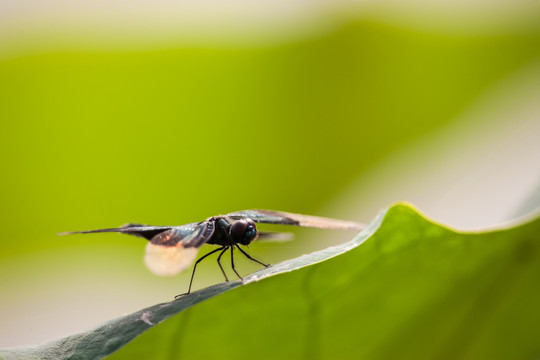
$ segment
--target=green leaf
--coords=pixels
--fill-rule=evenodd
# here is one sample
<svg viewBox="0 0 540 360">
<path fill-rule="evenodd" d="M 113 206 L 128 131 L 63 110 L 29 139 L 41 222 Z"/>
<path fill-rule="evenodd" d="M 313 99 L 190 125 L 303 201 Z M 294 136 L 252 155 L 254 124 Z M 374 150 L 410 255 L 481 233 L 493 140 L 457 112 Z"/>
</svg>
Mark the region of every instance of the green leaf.
<svg viewBox="0 0 540 360">
<path fill-rule="evenodd" d="M 540 279 L 540 219 L 510 229 L 481 233 L 459 233 L 427 220 L 407 204 L 397 204 L 379 215 L 368 228 L 348 243 L 290 260 L 253 274 L 245 279 L 245 287 L 238 281 L 216 285 L 171 302 L 154 306 L 108 323 L 96 329 L 39 346 L 0 351 L 0 358 L 101 358 L 132 342 L 113 355 L 112 359 L 150 358 L 154 359 L 199 358 L 306 358 L 424 359 L 517 359 L 537 357 L 540 351 L 537 335 L 540 331 L 540 291 L 537 286 Z M 180 312 L 169 321 L 153 326 Z"/>
</svg>

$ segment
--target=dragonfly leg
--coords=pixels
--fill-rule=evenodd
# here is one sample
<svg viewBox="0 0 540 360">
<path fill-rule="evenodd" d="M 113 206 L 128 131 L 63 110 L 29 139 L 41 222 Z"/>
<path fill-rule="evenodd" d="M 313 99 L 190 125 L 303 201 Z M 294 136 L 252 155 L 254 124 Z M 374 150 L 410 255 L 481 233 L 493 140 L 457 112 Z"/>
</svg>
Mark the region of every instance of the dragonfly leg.
<svg viewBox="0 0 540 360">
<path fill-rule="evenodd" d="M 234 251 L 234 246 L 232 246 L 230 247 L 231 257 L 231 265 L 233 270 L 238 277 L 242 280 L 244 280 L 243 279 L 236 270 L 235 268 L 234 261 L 234 255 L 233 249 Z"/>
<path fill-rule="evenodd" d="M 269 264 L 265 264 L 252 257 L 239 246 L 240 245 L 235 244 L 235 245 L 247 258 L 264 266 L 264 267 L 268 267 L 270 266 Z"/>
<path fill-rule="evenodd" d="M 223 268 L 221 262 L 220 264 L 220 260 L 222 256 L 229 248 L 230 247 L 224 247 L 224 248 L 219 255 L 217 259 L 218 264 L 225 278 L 226 283 L 227 282 L 229 281 L 227 276 Z"/>
<path fill-rule="evenodd" d="M 221 247 L 216 249 L 204 255 L 196 261 L 193 269 L 190 281 L 189 287 L 187 293 L 180 294 L 175 296 L 175 299 L 182 296 L 187 295 L 190 293 L 194 276 L 196 269 L 197 265 L 204 259 L 214 253 L 224 249 L 225 247 Z"/>
</svg>

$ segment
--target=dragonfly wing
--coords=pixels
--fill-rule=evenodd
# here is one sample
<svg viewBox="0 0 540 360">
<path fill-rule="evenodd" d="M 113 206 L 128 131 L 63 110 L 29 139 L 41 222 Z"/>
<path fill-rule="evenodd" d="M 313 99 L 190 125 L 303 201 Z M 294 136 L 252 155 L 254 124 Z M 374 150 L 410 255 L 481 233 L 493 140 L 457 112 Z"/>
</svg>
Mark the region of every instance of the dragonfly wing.
<svg viewBox="0 0 540 360">
<path fill-rule="evenodd" d="M 155 274 L 161 276 L 173 276 L 190 267 L 195 259 L 200 247 L 210 239 L 214 232 L 214 221 L 205 221 L 197 224 L 190 224 L 173 228 L 164 232 L 157 234 L 147 245 L 144 260 L 147 267 Z"/>
<path fill-rule="evenodd" d="M 172 246 L 157 245 L 150 242 L 146 245 L 146 249 L 144 259 L 145 264 L 150 271 L 159 276 L 173 276 L 190 267 L 195 259 L 199 249 L 194 247 L 188 248 L 183 247 L 182 243 Z"/>
<path fill-rule="evenodd" d="M 264 210 L 245 210 L 226 215 L 234 219 L 249 218 L 255 222 L 262 223 L 275 224 L 292 225 L 306 227 L 351 230 L 361 230 L 365 225 L 356 222 L 306 215 L 278 211 Z"/>
<path fill-rule="evenodd" d="M 294 237 L 293 233 L 287 232 L 258 232 L 258 236 L 256 239 L 257 241 L 272 242 L 284 242 L 293 240 Z"/>
<path fill-rule="evenodd" d="M 182 242 L 184 247 L 189 248 L 193 247 L 198 248 L 210 240 L 214 233 L 215 229 L 215 221 L 211 220 L 201 222 L 198 226 L 197 231 L 193 236 L 186 237 Z"/>
<path fill-rule="evenodd" d="M 140 224 L 127 224 L 117 228 L 110 228 L 93 230 L 83 231 L 67 232 L 59 233 L 59 235 L 79 234 L 96 233 L 101 233 L 112 232 L 123 233 L 140 237 L 150 240 L 158 234 L 166 231 L 171 229 L 171 226 L 152 226 Z"/>
</svg>

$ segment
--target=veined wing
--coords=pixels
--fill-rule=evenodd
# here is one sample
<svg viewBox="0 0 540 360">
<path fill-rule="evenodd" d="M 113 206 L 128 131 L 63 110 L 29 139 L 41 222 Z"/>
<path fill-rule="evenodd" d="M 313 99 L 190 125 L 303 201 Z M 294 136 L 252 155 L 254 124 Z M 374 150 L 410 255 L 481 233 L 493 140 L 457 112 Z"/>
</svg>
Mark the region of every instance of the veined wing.
<svg viewBox="0 0 540 360">
<path fill-rule="evenodd" d="M 228 216 L 234 219 L 249 218 L 258 223 L 293 225 L 297 226 L 318 228 L 352 230 L 361 230 L 365 225 L 356 222 L 306 215 L 278 211 L 264 210 L 245 210 L 228 214 Z"/>
<path fill-rule="evenodd" d="M 169 230 L 162 232 L 157 235 L 147 244 L 144 261 L 149 270 L 155 274 L 161 276 L 173 276 L 191 266 L 197 255 L 199 248 L 210 239 L 214 232 L 214 221 L 204 221 L 204 222 L 175 227 Z"/>
<path fill-rule="evenodd" d="M 173 246 L 157 245 L 150 242 L 146 246 L 144 260 L 145 264 L 150 271 L 159 276 L 173 276 L 190 267 L 197 255 L 199 248 L 194 247 L 188 248 L 183 247 L 181 242 Z"/>
<path fill-rule="evenodd" d="M 214 222 L 210 221 L 206 221 L 199 223 L 193 223 L 180 226 L 153 226 L 138 224 L 129 224 L 116 228 L 112 228 L 62 233 L 59 235 L 115 232 L 138 236 L 149 240 L 146 249 L 144 260 L 147 267 L 154 273 L 161 276 L 171 276 L 177 274 L 191 265 L 195 258 L 199 248 L 210 239 L 214 231 Z"/>
<path fill-rule="evenodd" d="M 289 232 L 259 232 L 256 241 L 273 242 L 285 242 L 293 240 L 294 236 L 293 233 Z"/>
<path fill-rule="evenodd" d="M 123 233 L 140 237 L 150 240 L 158 234 L 173 228 L 172 226 L 155 226 L 139 224 L 127 224 L 117 228 L 111 228 L 92 230 L 83 231 L 65 232 L 57 234 L 59 235 L 82 234 L 95 233 L 101 233 L 114 232 Z"/>
</svg>

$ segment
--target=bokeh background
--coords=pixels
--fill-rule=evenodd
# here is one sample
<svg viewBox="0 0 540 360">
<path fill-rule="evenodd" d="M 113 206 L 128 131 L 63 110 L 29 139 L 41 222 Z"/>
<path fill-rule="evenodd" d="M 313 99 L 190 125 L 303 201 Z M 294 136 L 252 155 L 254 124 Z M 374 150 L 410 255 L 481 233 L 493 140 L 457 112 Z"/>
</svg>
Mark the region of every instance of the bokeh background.
<svg viewBox="0 0 540 360">
<path fill-rule="evenodd" d="M 393 201 L 409 200 L 435 219 L 465 230 L 500 225 L 536 209 L 540 200 L 540 3 L 528 1 L 423 2 L 289 1 L 182 1 L 0 1 L 0 225 L 0 347 L 36 343 L 89 328 L 109 319 L 170 299 L 187 288 L 189 271 L 174 278 L 158 278 L 145 269 L 142 260 L 144 240 L 113 234 L 59 237 L 56 232 L 118 226 L 129 221 L 170 226 L 242 209 L 264 208 L 335 217 L 367 222 Z M 251 245 L 251 254 L 272 263 L 347 240 L 351 234 L 300 229 L 292 243 Z M 200 267 L 194 286 L 198 288 L 223 280 L 217 266 L 211 261 Z M 239 259 L 242 274 L 258 268 Z"/>
</svg>

